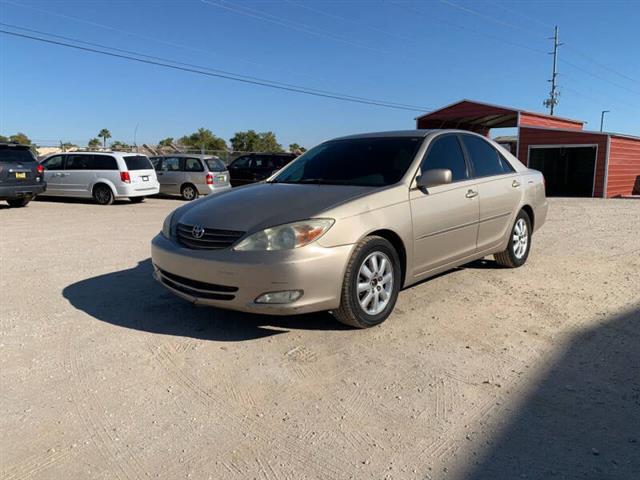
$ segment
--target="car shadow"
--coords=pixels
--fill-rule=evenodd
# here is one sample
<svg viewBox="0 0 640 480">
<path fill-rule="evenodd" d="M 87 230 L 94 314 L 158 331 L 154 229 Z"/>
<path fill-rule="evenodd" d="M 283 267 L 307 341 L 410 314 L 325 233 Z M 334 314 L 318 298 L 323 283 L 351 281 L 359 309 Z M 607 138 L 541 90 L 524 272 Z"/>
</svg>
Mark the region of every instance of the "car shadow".
<svg viewBox="0 0 640 480">
<path fill-rule="evenodd" d="M 153 279 L 151 259 L 146 259 L 131 269 L 106 274 L 80 281 L 64 288 L 63 296 L 76 308 L 99 320 L 119 326 L 153 333 L 202 339 L 233 342 L 257 339 L 283 333 L 293 329 L 322 330 L 346 330 L 350 328 L 338 323 L 329 313 L 320 313 L 290 316 L 272 316 L 243 313 L 209 307 L 198 307 L 173 295 Z"/>
<path fill-rule="evenodd" d="M 493 438 L 486 438 L 487 449 L 462 477 L 468 480 L 508 479 L 614 479 L 627 480 L 640 478 L 640 304 L 608 320 L 604 318 L 597 326 L 576 334 L 537 382 L 529 387 L 525 397 L 506 419 L 504 428 Z"/>
</svg>

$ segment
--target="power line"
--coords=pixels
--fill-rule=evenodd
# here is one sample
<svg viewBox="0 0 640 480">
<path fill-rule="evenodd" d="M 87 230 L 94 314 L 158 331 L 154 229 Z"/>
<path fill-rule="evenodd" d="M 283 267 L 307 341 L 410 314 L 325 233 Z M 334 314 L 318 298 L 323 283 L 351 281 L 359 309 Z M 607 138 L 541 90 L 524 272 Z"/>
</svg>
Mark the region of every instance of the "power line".
<svg viewBox="0 0 640 480">
<path fill-rule="evenodd" d="M 0 29 L 0 33 L 44 43 L 56 45 L 74 49 L 137 62 L 182 71 L 249 84 L 302 94 L 349 102 L 395 109 L 423 112 L 431 108 L 416 106 L 405 106 L 379 100 L 360 97 L 358 98 L 338 93 L 321 93 L 302 86 L 289 87 L 266 80 L 255 80 L 241 77 L 231 73 L 226 74 L 209 71 L 199 68 L 194 68 L 177 65 L 180 63 L 169 60 L 161 61 L 154 60 L 143 54 L 134 54 L 147 59 L 120 53 L 116 53 L 44 38 Z M 47 35 L 46 33 L 37 32 L 41 35 Z"/>
</svg>

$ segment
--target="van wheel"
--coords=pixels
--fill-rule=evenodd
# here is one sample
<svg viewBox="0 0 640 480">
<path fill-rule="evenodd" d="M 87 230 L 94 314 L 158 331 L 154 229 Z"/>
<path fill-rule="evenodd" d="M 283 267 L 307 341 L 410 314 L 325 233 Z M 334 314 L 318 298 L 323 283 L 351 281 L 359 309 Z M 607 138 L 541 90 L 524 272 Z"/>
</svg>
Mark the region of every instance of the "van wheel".
<svg viewBox="0 0 640 480">
<path fill-rule="evenodd" d="M 137 197 L 131 197 L 129 198 L 130 202 L 135 204 L 144 202 L 145 198 L 144 196 L 141 196 Z"/>
<path fill-rule="evenodd" d="M 110 205 L 114 202 L 114 198 L 113 194 L 111 190 L 108 186 L 104 185 L 98 185 L 94 187 L 93 193 L 93 197 L 96 202 L 101 205 Z"/>
<path fill-rule="evenodd" d="M 198 197 L 198 192 L 195 186 L 191 184 L 186 184 L 181 187 L 181 193 L 182 197 L 184 200 L 189 201 L 193 200 Z"/>
<path fill-rule="evenodd" d="M 24 207 L 31 201 L 32 197 L 19 197 L 21 198 L 8 199 L 7 202 L 11 207 Z"/>
<path fill-rule="evenodd" d="M 526 261 L 530 252 L 532 237 L 531 221 L 528 214 L 522 209 L 518 214 L 512 228 L 507 247 L 504 251 L 494 254 L 494 258 L 499 265 L 510 268 L 516 268 L 522 266 Z"/>
<path fill-rule="evenodd" d="M 379 324 L 386 320 L 394 308 L 401 285 L 401 273 L 400 262 L 397 252 L 389 241 L 379 236 L 370 236 L 361 241 L 356 247 L 348 263 L 342 288 L 340 307 L 332 313 L 336 319 L 345 324 L 359 328 L 368 328 Z"/>
</svg>

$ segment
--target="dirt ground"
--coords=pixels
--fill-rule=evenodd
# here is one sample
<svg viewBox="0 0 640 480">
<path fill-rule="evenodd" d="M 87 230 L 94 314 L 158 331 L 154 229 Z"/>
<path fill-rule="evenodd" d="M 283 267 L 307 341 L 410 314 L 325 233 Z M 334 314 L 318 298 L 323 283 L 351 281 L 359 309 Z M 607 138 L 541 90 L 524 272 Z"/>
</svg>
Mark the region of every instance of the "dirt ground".
<svg viewBox="0 0 640 480">
<path fill-rule="evenodd" d="M 25 209 L 0 208 L 0 479 L 344 479 L 480 479 L 550 478 L 640 479 L 640 202 L 629 200 L 551 199 L 548 222 L 535 237 L 528 263 L 519 270 L 500 269 L 491 258 L 450 272 L 401 292 L 395 313 L 380 327 L 362 331 L 343 328 L 326 313 L 287 318 L 270 318 L 195 307 L 171 295 L 151 279 L 150 240 L 159 230 L 165 215 L 182 201 L 153 198 L 140 205 L 121 203 L 106 208 L 83 202 L 35 201 Z"/>
</svg>

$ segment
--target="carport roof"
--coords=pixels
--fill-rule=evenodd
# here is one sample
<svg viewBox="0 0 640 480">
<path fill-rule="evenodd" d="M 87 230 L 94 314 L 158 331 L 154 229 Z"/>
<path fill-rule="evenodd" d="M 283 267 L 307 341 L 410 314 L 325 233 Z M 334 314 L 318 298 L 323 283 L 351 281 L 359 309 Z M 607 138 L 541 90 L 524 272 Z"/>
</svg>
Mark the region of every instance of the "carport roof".
<svg viewBox="0 0 640 480">
<path fill-rule="evenodd" d="M 557 122 L 565 122 L 571 125 L 583 125 L 584 121 L 576 120 L 508 107 L 465 99 L 420 116 L 416 118 L 418 124 L 428 128 L 439 128 L 435 125 L 439 122 L 446 128 L 456 128 L 451 124 L 479 128 L 494 128 L 515 127 L 519 126 L 519 115 L 524 114 L 542 119 L 548 119 Z M 426 121 L 430 125 L 425 125 Z"/>
</svg>

